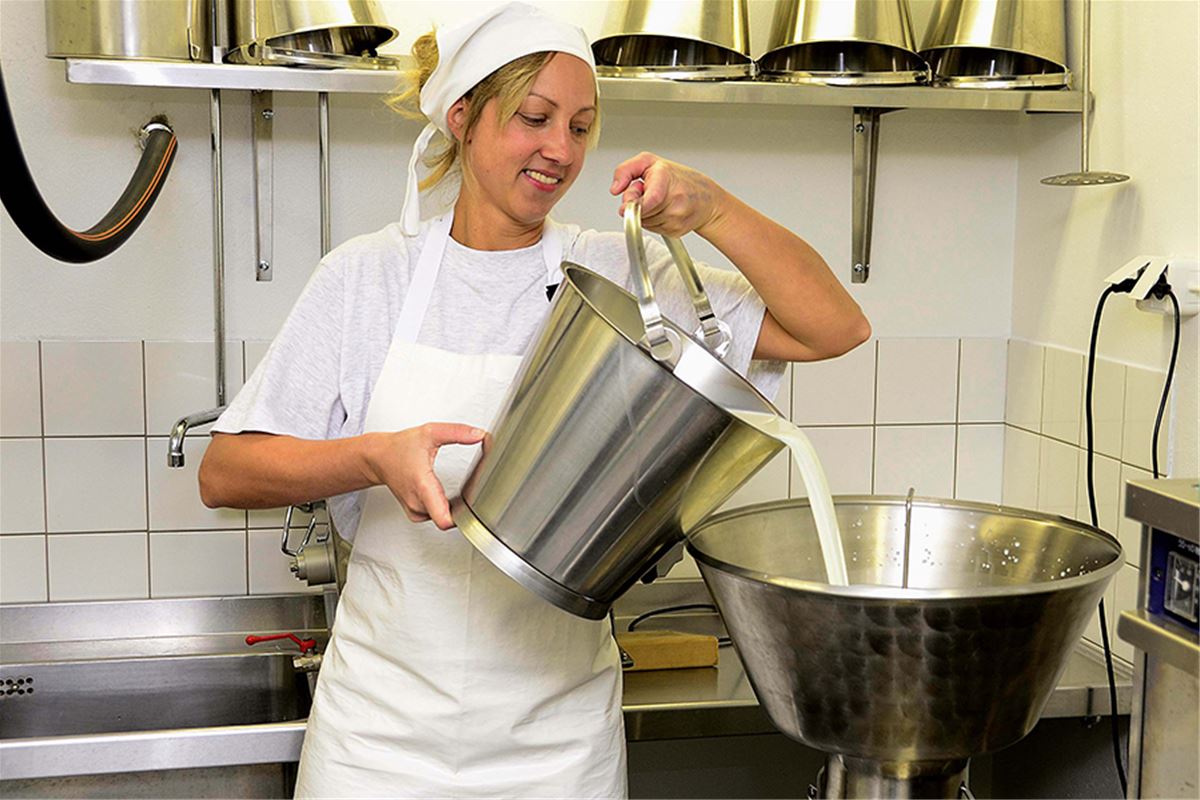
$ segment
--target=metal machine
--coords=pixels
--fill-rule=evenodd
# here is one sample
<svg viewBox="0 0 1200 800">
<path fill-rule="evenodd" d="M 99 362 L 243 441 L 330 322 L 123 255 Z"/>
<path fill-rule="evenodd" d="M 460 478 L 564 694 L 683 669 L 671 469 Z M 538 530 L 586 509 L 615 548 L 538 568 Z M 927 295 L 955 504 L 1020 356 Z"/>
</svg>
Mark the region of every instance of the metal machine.
<svg viewBox="0 0 1200 800">
<path fill-rule="evenodd" d="M 1105 532 L 1064 518 L 1000 506 L 923 498 L 843 496 L 834 499 L 851 586 L 829 586 L 807 500 L 791 500 L 743 507 L 714 516 L 689 533 L 689 546 L 724 620 L 758 698 L 781 733 L 828 754 L 817 792 L 821 797 L 958 797 L 965 784 L 969 758 L 1014 744 L 1033 729 L 1103 591 L 1123 562 L 1120 544 Z"/>
<path fill-rule="evenodd" d="M 1129 757 L 1128 797 L 1196 797 L 1200 791 L 1200 763 L 1197 758 L 1200 724 L 1198 717 L 1200 678 L 1200 602 L 1200 480 L 1189 478 L 1129 481 L 1126 487 L 1126 516 L 1142 524 L 1140 572 L 1136 610 L 1122 612 L 1117 629 L 1119 636 L 1136 647 Z"/>
</svg>

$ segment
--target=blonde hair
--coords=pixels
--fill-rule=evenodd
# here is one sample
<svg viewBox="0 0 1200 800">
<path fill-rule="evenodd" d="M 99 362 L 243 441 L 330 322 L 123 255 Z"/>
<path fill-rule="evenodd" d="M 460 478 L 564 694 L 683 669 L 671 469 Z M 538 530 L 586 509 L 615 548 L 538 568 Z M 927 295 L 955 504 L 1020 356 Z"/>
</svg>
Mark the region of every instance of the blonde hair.
<svg viewBox="0 0 1200 800">
<path fill-rule="evenodd" d="M 484 106 L 492 99 L 497 99 L 500 125 L 504 125 L 513 117 L 528 94 L 537 75 L 554 54 L 548 50 L 520 57 L 502 66 L 485 77 L 463 96 L 469 100 L 463 140 L 467 140 L 481 117 Z M 419 94 L 438 64 L 439 56 L 435 32 L 431 31 L 417 38 L 412 47 L 412 56 L 417 66 L 406 73 L 401 88 L 384 99 L 387 105 L 405 117 L 416 119 L 426 119 L 419 109 Z M 458 166 L 463 148 L 459 141 L 449 138 L 443 148 L 433 152 L 424 160 L 431 173 L 418 184 L 421 191 L 437 185 Z M 599 100 L 597 96 L 595 119 L 588 130 L 588 150 L 596 146 L 600 127 Z"/>
</svg>

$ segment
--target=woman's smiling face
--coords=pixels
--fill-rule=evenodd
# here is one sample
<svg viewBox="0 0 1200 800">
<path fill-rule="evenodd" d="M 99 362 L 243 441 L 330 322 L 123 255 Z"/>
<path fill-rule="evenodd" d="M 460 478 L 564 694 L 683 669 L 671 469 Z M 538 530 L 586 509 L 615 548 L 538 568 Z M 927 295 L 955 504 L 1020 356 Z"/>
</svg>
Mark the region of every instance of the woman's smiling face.
<svg viewBox="0 0 1200 800">
<path fill-rule="evenodd" d="M 524 225 L 541 223 L 575 180 L 582 168 L 589 139 L 589 131 L 596 118 L 595 82 L 590 65 L 574 56 L 556 52 L 534 78 L 530 91 L 511 119 L 504 123 L 500 122 L 497 99 L 489 100 L 468 138 L 464 151 L 463 190 L 494 206 L 515 222 Z M 459 135 L 466 113 L 450 113 L 452 129 Z"/>
</svg>

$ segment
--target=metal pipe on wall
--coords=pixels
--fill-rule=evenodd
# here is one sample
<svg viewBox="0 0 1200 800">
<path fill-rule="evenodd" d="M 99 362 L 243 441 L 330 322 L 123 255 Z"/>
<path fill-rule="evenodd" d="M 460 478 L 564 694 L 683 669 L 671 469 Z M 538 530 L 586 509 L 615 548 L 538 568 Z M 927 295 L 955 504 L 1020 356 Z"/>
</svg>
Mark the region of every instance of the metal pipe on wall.
<svg viewBox="0 0 1200 800">
<path fill-rule="evenodd" d="M 210 134 L 213 190 L 212 201 L 213 225 L 213 267 L 216 404 L 223 407 L 226 402 L 225 306 L 224 285 L 225 272 L 224 257 L 223 202 L 223 169 L 221 135 L 221 92 L 217 88 L 210 91 Z"/>
<path fill-rule="evenodd" d="M 329 141 L 330 134 L 329 125 L 329 96 L 327 92 L 318 92 L 319 166 L 320 226 L 320 249 L 322 258 L 331 248 L 331 203 L 330 180 Z"/>
</svg>

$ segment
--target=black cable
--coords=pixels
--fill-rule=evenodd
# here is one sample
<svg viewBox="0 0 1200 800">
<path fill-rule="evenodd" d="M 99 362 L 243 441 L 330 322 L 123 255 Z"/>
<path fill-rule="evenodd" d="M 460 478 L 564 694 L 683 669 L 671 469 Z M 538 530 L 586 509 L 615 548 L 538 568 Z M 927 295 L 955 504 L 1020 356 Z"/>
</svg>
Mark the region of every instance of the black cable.
<svg viewBox="0 0 1200 800">
<path fill-rule="evenodd" d="M 655 609 L 637 616 L 627 624 L 627 631 L 632 632 L 643 622 L 654 617 L 666 614 L 685 611 L 702 610 L 717 612 L 716 606 L 712 604 L 700 603 L 702 604 L 686 604 Z M 729 636 L 717 637 L 719 647 L 729 645 L 733 642 Z"/>
<path fill-rule="evenodd" d="M 1098 301 L 1094 317 L 1090 340 L 1085 395 L 1085 409 L 1087 452 L 1087 484 L 1091 525 L 1099 528 L 1094 483 L 1094 446 L 1093 395 L 1096 352 L 1102 313 L 1107 300 L 1118 288 L 1111 285 L 1105 288 Z M 1110 705 L 1110 721 L 1113 755 L 1123 797 L 1127 795 L 1127 781 L 1121 751 L 1116 687 L 1111 648 L 1107 629 L 1105 604 L 1102 597 L 1099 603 L 1099 622 L 1108 684 Z"/>
<path fill-rule="evenodd" d="M 1158 454 L 1158 441 L 1162 422 L 1172 383 L 1180 343 L 1181 329 L 1181 316 L 1179 302 L 1174 292 L 1168 287 L 1164 293 L 1172 302 L 1174 313 L 1174 333 L 1173 344 L 1167 372 L 1152 434 L 1151 453 L 1153 476 L 1156 479 L 1160 477 Z"/>
<path fill-rule="evenodd" d="M 637 626 L 646 620 L 664 614 L 695 610 L 717 611 L 716 606 L 712 604 L 703 603 L 699 604 L 688 604 L 659 608 L 644 613 L 636 617 L 627 624 L 627 631 L 631 632 L 635 630 Z"/>
<path fill-rule="evenodd" d="M 4 180 L 0 182 L 0 200 L 20 231 L 40 250 L 53 258 L 70 263 L 86 263 L 105 257 L 122 245 L 140 225 L 155 202 L 168 175 L 176 153 L 177 139 L 163 118 L 155 117 L 142 129 L 145 136 L 143 152 L 133 175 L 118 200 L 97 224 L 84 231 L 75 231 L 63 225 L 42 198 L 23 154 L 9 105 L 2 72 L 0 70 L 0 150 L 9 166 Z"/>
</svg>

